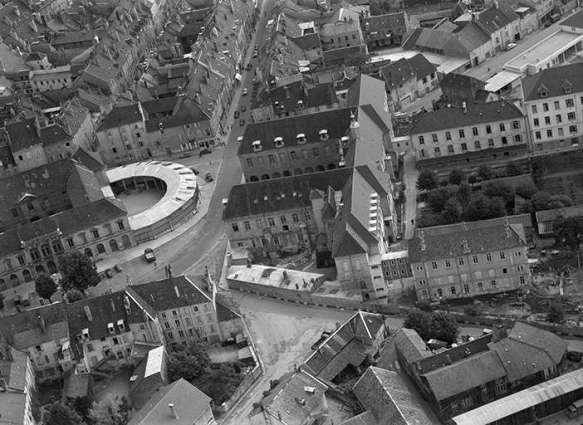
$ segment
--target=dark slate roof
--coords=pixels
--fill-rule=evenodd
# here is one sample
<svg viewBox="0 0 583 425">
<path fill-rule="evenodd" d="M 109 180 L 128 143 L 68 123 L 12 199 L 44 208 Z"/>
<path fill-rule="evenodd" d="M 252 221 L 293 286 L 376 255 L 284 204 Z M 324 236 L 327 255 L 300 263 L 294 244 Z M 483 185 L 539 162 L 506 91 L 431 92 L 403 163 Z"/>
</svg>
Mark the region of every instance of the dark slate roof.
<svg viewBox="0 0 583 425">
<path fill-rule="evenodd" d="M 292 40 L 295 44 L 303 50 L 311 50 L 321 48 L 320 36 L 316 33 L 311 33 L 306 35 L 294 38 Z"/>
<path fill-rule="evenodd" d="M 580 77 L 583 75 L 583 63 L 578 63 L 544 69 L 536 74 L 528 76 L 522 79 L 522 88 L 525 102 L 566 95 L 565 87 L 571 87 L 571 93 L 579 93 L 583 92 L 583 78 Z M 547 96 L 543 98 L 539 92 L 546 90 Z"/>
<path fill-rule="evenodd" d="M 256 108 L 268 106 L 272 106 L 279 112 L 275 107 L 275 102 L 280 109 L 282 104 L 287 112 L 298 110 L 298 101 L 302 101 L 305 107 L 314 107 L 324 105 L 330 105 L 337 102 L 336 94 L 332 83 L 325 83 L 317 85 L 312 88 L 306 88 L 304 81 L 298 81 L 271 90 L 262 92 L 258 97 L 253 100 L 251 108 Z"/>
<path fill-rule="evenodd" d="M 426 59 L 424 55 L 420 53 L 408 59 L 410 65 L 419 80 L 431 74 L 432 73 L 436 72 L 436 67 L 430 62 Z"/>
<path fill-rule="evenodd" d="M 409 256 L 411 263 L 447 258 L 451 258 L 471 254 L 486 253 L 511 248 L 522 247 L 526 244 L 520 235 L 523 231 L 521 223 L 517 225 L 511 224 L 506 226 L 504 222 L 487 220 L 491 223 L 472 222 L 427 228 L 416 231 L 415 237 L 409 241 Z M 469 252 L 464 251 L 464 242 L 468 242 Z"/>
<path fill-rule="evenodd" d="M 285 146 L 297 146 L 297 134 L 305 134 L 308 146 L 311 141 L 320 141 L 319 135 L 319 131 L 327 128 L 330 141 L 330 143 L 346 135 L 349 128 L 350 122 L 351 108 L 344 108 L 335 110 L 321 112 L 305 115 L 299 115 L 287 118 L 256 123 L 248 125 L 245 130 L 242 141 L 239 146 L 238 156 L 253 153 L 253 148 L 252 143 L 257 140 L 261 141 L 263 152 L 275 149 L 274 139 L 277 137 L 283 137 Z"/>
<path fill-rule="evenodd" d="M 414 122 L 411 132 L 412 135 L 426 133 L 443 130 L 472 126 L 477 124 L 494 123 L 505 120 L 518 119 L 523 117 L 522 113 L 516 106 L 505 100 L 497 101 L 479 104 L 471 104 L 467 106 L 467 113 L 460 107 L 443 108 L 436 111 L 425 112 L 415 115 Z"/>
<path fill-rule="evenodd" d="M 165 98 L 156 99 L 148 101 L 141 102 L 142 107 L 146 115 L 164 113 L 168 113 L 173 111 L 179 98 L 177 97 L 167 97 Z"/>
<path fill-rule="evenodd" d="M 451 397 L 464 392 L 481 386 L 506 376 L 506 371 L 500 359 L 496 353 L 491 351 L 487 351 L 469 357 L 462 360 L 427 373 L 423 376 L 426 380 L 429 387 L 438 401 L 444 400 Z"/>
<path fill-rule="evenodd" d="M 436 423 L 426 415 L 424 406 L 420 405 L 417 398 L 412 394 L 408 385 L 398 373 L 373 366 L 370 366 L 354 386 L 352 390 L 362 406 L 374 415 L 379 424 L 406 425 L 430 425 Z"/>
<path fill-rule="evenodd" d="M 99 131 L 104 131 L 109 129 L 142 121 L 142 116 L 139 104 L 135 104 L 127 106 L 116 107 L 106 116 L 98 130 Z"/>
<path fill-rule="evenodd" d="M 426 344 L 416 331 L 412 329 L 403 328 L 395 335 L 395 340 L 396 348 L 410 364 L 424 358 L 432 356 L 432 352 L 428 349 Z"/>
<path fill-rule="evenodd" d="M 84 147 L 79 147 L 73 156 L 73 158 L 94 172 L 102 170 L 105 168 L 104 164 L 98 154 L 87 151 Z"/>
<path fill-rule="evenodd" d="M 489 344 L 489 349 L 495 351 L 500 358 L 503 366 L 506 370 L 508 381 L 513 382 L 560 364 L 566 354 L 569 343 L 557 335 L 553 333 L 521 322 L 517 322 L 507 337 L 495 343 Z"/>
<path fill-rule="evenodd" d="M 283 211 L 305 207 L 311 207 L 310 194 L 313 189 L 325 190 L 331 187 L 335 190 L 341 190 L 353 172 L 348 168 L 320 172 L 249 183 L 235 186 L 231 189 L 223 215 L 223 220 L 230 220 L 260 214 L 266 214 L 274 212 Z"/>
<path fill-rule="evenodd" d="M 462 74 L 454 73 L 447 73 L 442 79 L 439 83 L 441 88 L 448 88 L 454 90 L 467 92 L 471 92 L 472 90 L 481 89 L 485 87 L 486 83 L 480 80 L 473 77 Z"/>
<path fill-rule="evenodd" d="M 93 385 L 93 378 L 91 374 L 87 373 L 77 373 L 71 372 L 66 375 L 64 380 L 62 393 L 63 401 L 66 401 L 67 398 L 73 399 L 79 397 L 89 396 L 91 394 Z"/>
<path fill-rule="evenodd" d="M 382 15 L 372 16 L 365 17 L 361 22 L 362 28 L 366 30 L 366 24 L 369 23 L 367 31 L 379 31 L 381 30 L 386 31 L 388 30 L 393 31 L 398 28 L 402 28 L 404 29 L 407 27 L 406 16 L 405 12 L 399 12 L 395 13 L 391 13 Z"/>
<path fill-rule="evenodd" d="M 393 62 L 388 65 L 381 68 L 380 71 L 386 84 L 390 88 L 398 87 L 408 81 L 416 78 L 416 77 L 407 59 L 403 58 L 397 61 Z"/>
<path fill-rule="evenodd" d="M 499 2 L 497 5 L 480 13 L 475 21 L 489 36 L 495 32 L 498 31 L 513 22 L 519 20 L 518 14 L 509 6 L 503 2 Z"/>
<path fill-rule="evenodd" d="M 583 28 L 583 10 L 581 10 L 561 22 L 560 26 L 570 27 Z"/>
<path fill-rule="evenodd" d="M 41 139 L 44 146 L 50 146 L 59 143 L 63 143 L 67 141 L 71 141 L 72 140 L 71 136 L 59 125 L 55 124 L 53 125 L 41 128 L 40 132 L 41 134 Z"/>
<path fill-rule="evenodd" d="M 117 199 L 105 198 L 92 203 L 51 216 L 52 219 L 57 221 L 61 230 L 65 234 L 73 234 L 78 231 L 100 225 L 100 224 L 113 221 L 127 216 L 127 212 L 123 203 Z"/>
<path fill-rule="evenodd" d="M 186 276 L 173 277 L 173 278 L 154 281 L 143 284 L 128 286 L 137 294 L 154 310 L 158 312 L 181 307 L 213 302 L 207 295 L 203 292 Z"/>
<path fill-rule="evenodd" d="M 226 306 L 216 301 L 217 317 L 218 322 L 224 322 L 232 320 L 240 319 L 241 317 L 240 315 Z"/>
<path fill-rule="evenodd" d="M 34 117 L 33 118 L 14 123 L 6 126 L 6 130 L 8 134 L 11 148 L 13 152 L 14 152 L 42 143 L 40 136 L 39 138 L 40 129 L 38 134 Z"/>
<path fill-rule="evenodd" d="M 557 209 L 545 210 L 536 212 L 536 219 L 538 223 L 546 221 L 553 221 L 559 218 L 565 218 L 570 217 L 579 216 L 583 215 L 583 205 L 576 205 Z"/>
<path fill-rule="evenodd" d="M 197 123 L 207 121 L 211 118 L 194 102 L 186 97 L 180 97 L 176 103 L 175 110 L 171 116 L 148 119 L 146 122 L 146 132 L 154 132 L 159 131 L 160 125 L 161 123 L 164 128 L 169 128 L 181 126 L 187 124 Z"/>
<path fill-rule="evenodd" d="M 87 328 L 89 331 L 89 340 L 98 340 L 113 335 L 119 335 L 130 331 L 129 324 L 144 322 L 144 317 L 140 309 L 130 303 L 129 314 L 124 305 L 124 301 L 127 296 L 125 290 L 87 299 L 66 305 L 67 319 L 69 326 L 69 339 L 74 358 L 83 358 L 82 346 L 76 336 L 82 334 L 83 329 Z M 125 329 L 122 332 L 117 325 L 118 320 L 124 320 Z M 108 328 L 108 323 L 113 323 L 115 332 L 111 334 Z M 89 318 L 87 311 L 91 312 Z"/>
<path fill-rule="evenodd" d="M 50 305 L 23 311 L 15 314 L 0 316 L 0 336 L 5 338 L 7 342 L 16 348 L 21 349 L 62 338 L 67 337 L 67 324 L 64 304 L 60 303 L 55 303 Z M 45 332 L 42 331 L 41 322 L 38 316 L 44 320 Z"/>
</svg>

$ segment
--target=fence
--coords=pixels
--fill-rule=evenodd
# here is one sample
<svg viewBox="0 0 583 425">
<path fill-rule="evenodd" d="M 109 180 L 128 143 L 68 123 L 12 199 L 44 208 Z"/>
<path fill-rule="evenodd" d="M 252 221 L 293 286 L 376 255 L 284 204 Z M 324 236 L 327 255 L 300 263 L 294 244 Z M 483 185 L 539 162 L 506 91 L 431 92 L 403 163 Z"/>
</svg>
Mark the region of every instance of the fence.
<svg viewBox="0 0 583 425">
<path fill-rule="evenodd" d="M 260 365 L 257 363 L 255 367 L 247 374 L 241 383 L 236 389 L 234 393 L 228 400 L 224 402 L 219 406 L 214 406 L 213 410 L 217 413 L 225 413 L 229 411 L 229 410 L 262 375 L 262 371 Z"/>
</svg>

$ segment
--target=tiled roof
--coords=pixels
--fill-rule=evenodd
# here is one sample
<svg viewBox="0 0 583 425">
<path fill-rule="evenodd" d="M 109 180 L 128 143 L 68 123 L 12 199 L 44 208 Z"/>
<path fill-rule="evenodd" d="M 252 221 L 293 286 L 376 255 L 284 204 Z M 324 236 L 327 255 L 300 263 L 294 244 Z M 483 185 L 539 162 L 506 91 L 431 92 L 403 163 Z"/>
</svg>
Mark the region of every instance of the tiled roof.
<svg viewBox="0 0 583 425">
<path fill-rule="evenodd" d="M 142 116 L 139 104 L 135 104 L 127 106 L 116 107 L 106 116 L 98 130 L 99 131 L 103 131 L 107 130 L 111 128 L 117 128 L 124 125 L 127 125 L 142 121 Z"/>
<path fill-rule="evenodd" d="M 436 399 L 440 401 L 492 382 L 506 376 L 506 371 L 499 357 L 495 352 L 487 351 L 469 357 L 462 360 L 427 373 L 423 376 Z"/>
<path fill-rule="evenodd" d="M 135 413 L 128 425 L 192 425 L 194 419 L 201 417 L 205 411 L 210 410 L 210 406 L 211 398 L 182 378 L 181 378 L 171 384 L 163 387 L 153 395 L 144 407 Z M 171 416 L 168 406 L 169 403 L 173 404 L 178 417 Z"/>
<path fill-rule="evenodd" d="M 581 9 L 560 23 L 561 26 L 568 27 L 583 28 L 583 11 Z"/>
<path fill-rule="evenodd" d="M 39 137 L 40 129 L 34 119 L 29 119 L 7 125 L 6 128 L 13 153 L 14 152 L 42 143 L 42 139 Z"/>
<path fill-rule="evenodd" d="M 419 229 L 409 243 L 409 256 L 411 263 L 447 258 L 453 258 L 470 254 L 486 253 L 511 248 L 522 247 L 526 245 L 519 235 L 522 225 L 506 225 L 502 222 L 493 222 L 484 227 L 477 222 L 464 223 L 423 229 Z M 467 249 L 463 246 L 467 242 Z"/>
<path fill-rule="evenodd" d="M 16 314 L 6 315 L 0 318 L 0 336 L 4 337 L 8 343 L 12 345 L 17 349 L 22 349 L 47 342 L 59 340 L 68 336 L 68 330 L 64 305 L 61 303 L 55 303 L 50 305 L 23 311 Z M 42 326 L 40 318 L 44 321 L 45 331 L 42 330 Z"/>
<path fill-rule="evenodd" d="M 506 370 L 508 381 L 513 382 L 522 379 L 528 376 L 545 370 L 560 364 L 566 354 L 569 344 L 559 336 L 551 332 L 532 326 L 517 321 L 507 337 L 495 343 L 489 344 L 489 349 L 495 351 L 499 357 L 503 366 Z"/>
<path fill-rule="evenodd" d="M 307 51 L 315 49 L 321 49 L 321 44 L 319 35 L 316 33 L 312 33 L 302 36 L 293 38 L 292 41 L 299 47 L 303 50 Z"/>
<path fill-rule="evenodd" d="M 564 218 L 578 216 L 583 215 L 583 205 L 576 205 L 557 209 L 545 210 L 536 212 L 536 219 L 538 223 L 546 221 L 553 221 L 560 217 Z"/>
<path fill-rule="evenodd" d="M 436 72 L 436 67 L 432 63 L 427 60 L 423 54 L 418 54 L 407 60 L 409 64 L 419 80 L 431 74 L 432 73 Z"/>
<path fill-rule="evenodd" d="M 146 122 L 146 131 L 149 133 L 159 131 L 161 123 L 167 129 L 184 125 L 208 121 L 210 118 L 195 102 L 186 97 L 180 97 L 174 108 L 174 112 L 170 116 L 148 119 Z"/>
<path fill-rule="evenodd" d="M 113 293 L 87 299 L 66 305 L 67 319 L 69 327 L 69 339 L 74 357 L 80 359 L 83 355 L 83 350 L 77 336 L 82 334 L 83 329 L 87 328 L 89 331 L 89 340 L 98 340 L 113 335 L 120 335 L 130 331 L 129 324 L 144 322 L 144 317 L 140 309 L 133 305 L 129 301 L 123 302 L 127 297 L 124 291 L 118 291 Z M 112 335 L 107 327 L 109 323 L 114 323 L 114 332 Z M 124 330 L 121 330 L 117 324 L 119 320 L 124 320 Z"/>
<path fill-rule="evenodd" d="M 240 319 L 242 317 L 241 316 L 231 309 L 224 305 L 219 302 L 216 302 L 217 316 L 218 323 L 219 322 L 224 322 L 232 320 Z"/>
<path fill-rule="evenodd" d="M 144 284 L 128 286 L 138 295 L 154 310 L 158 312 L 181 307 L 205 303 L 210 303 L 213 301 L 204 293 L 186 276 L 179 276 L 172 278 L 149 282 Z"/>
<path fill-rule="evenodd" d="M 332 83 L 319 84 L 308 89 L 303 81 L 298 81 L 271 90 L 262 92 L 258 97 L 253 100 L 251 108 L 258 108 L 264 106 L 273 106 L 277 101 L 277 108 L 274 106 L 275 111 L 280 113 L 279 108 L 283 105 L 287 112 L 298 110 L 298 101 L 303 101 L 304 107 L 315 107 L 325 105 L 331 105 L 337 102 L 336 94 Z"/>
<path fill-rule="evenodd" d="M 17 350 L 7 345 L 5 348 L 10 352 L 11 360 L 9 360 L 3 356 L 0 357 L 0 376 L 5 380 L 8 387 L 8 391 L 13 391 L 24 392 L 27 384 L 26 373 L 28 362 L 28 353 Z M 2 349 L 2 354 L 4 354 L 4 347 Z M 0 400 L 4 403 L 1 395 Z M 0 413 L 2 413 L 2 409 L 0 407 Z M 12 423 L 9 421 L 4 423 Z"/>
<path fill-rule="evenodd" d="M 67 398 L 72 399 L 79 397 L 89 396 L 91 393 L 93 385 L 93 378 L 91 374 L 87 373 L 77 373 L 71 372 L 66 375 L 64 380 L 62 392 L 63 399 L 65 402 Z"/>
<path fill-rule="evenodd" d="M 487 32 L 474 21 L 471 21 L 465 25 L 462 29 L 452 34 L 464 47 L 468 52 L 477 49 L 485 44 L 489 43 L 491 39 Z"/>
<path fill-rule="evenodd" d="M 378 424 L 407 425 L 430 425 L 435 422 L 427 416 L 423 407 L 411 393 L 410 388 L 401 376 L 395 372 L 371 366 L 366 371 L 354 386 L 352 391 L 366 411 L 370 411 L 376 419 Z"/>
<path fill-rule="evenodd" d="M 298 146 L 297 135 L 304 134 L 307 141 L 307 147 L 313 141 L 320 141 L 319 131 L 323 129 L 328 129 L 329 144 L 336 146 L 333 140 L 337 140 L 346 135 L 349 128 L 351 108 L 344 108 L 305 115 L 299 115 L 287 118 L 256 123 L 248 125 L 245 130 L 242 141 L 239 146 L 238 156 L 253 153 L 253 142 L 257 140 L 261 141 L 263 152 L 276 149 L 274 141 L 275 137 L 283 137 L 284 146 Z"/>
<path fill-rule="evenodd" d="M 471 126 L 478 124 L 493 123 L 506 120 L 519 119 L 523 117 L 522 113 L 516 106 L 505 100 L 501 100 L 492 102 L 477 104 L 468 104 L 466 113 L 462 107 L 447 107 L 434 111 L 417 114 L 414 119 L 414 123 L 411 132 L 412 135 Z"/>
<path fill-rule="evenodd" d="M 427 347 L 425 343 L 416 331 L 412 329 L 403 328 L 395 335 L 395 343 L 397 349 L 410 364 L 424 358 L 432 356 L 432 352 Z"/>
<path fill-rule="evenodd" d="M 64 143 L 72 140 L 71 136 L 58 124 L 53 124 L 53 125 L 41 128 L 40 132 L 41 134 L 41 139 L 44 146 L 49 146 L 60 143 Z"/>
<path fill-rule="evenodd" d="M 72 158 L 76 160 L 92 171 L 98 171 L 104 169 L 104 165 L 100 157 L 95 153 L 87 151 L 84 147 L 79 147 L 75 153 Z"/>
<path fill-rule="evenodd" d="M 476 23 L 489 35 L 490 35 L 499 30 L 520 19 L 517 13 L 509 6 L 502 2 L 500 2 L 496 5 L 480 13 L 476 19 Z"/>
<path fill-rule="evenodd" d="M 283 211 L 305 207 L 311 207 L 310 194 L 313 189 L 325 190 L 331 187 L 335 190 L 341 190 L 352 173 L 352 169 L 344 168 L 328 171 L 249 183 L 235 186 L 231 190 L 223 215 L 223 220 L 228 220 L 260 214 L 267 214 L 272 212 Z"/>
<path fill-rule="evenodd" d="M 448 73 L 443 77 L 439 83 L 440 87 L 460 91 L 471 92 L 478 89 L 483 89 L 487 83 L 473 77 L 462 74 L 454 73 Z"/>
<path fill-rule="evenodd" d="M 479 40 L 469 39 L 465 37 L 458 38 L 458 35 L 443 31 L 435 30 L 427 28 L 416 28 L 408 33 L 403 40 L 402 47 L 407 50 L 418 50 L 436 52 L 449 56 L 460 57 L 469 57 L 469 52 L 484 43 Z M 481 33 L 483 37 L 487 38 L 485 34 Z"/>
<path fill-rule="evenodd" d="M 407 28 L 407 18 L 405 12 L 398 12 L 396 13 L 391 13 L 382 15 L 372 16 L 365 17 L 362 21 L 361 24 L 363 28 L 366 28 L 366 31 L 386 31 L 388 30 L 393 31 L 398 28 Z M 366 26 L 367 22 L 369 24 L 367 29 Z"/>
<path fill-rule="evenodd" d="M 392 89 L 392 88 L 401 86 L 406 82 L 412 79 L 417 79 L 407 59 L 406 58 L 402 58 L 385 66 L 380 69 L 380 71 L 388 87 Z"/>
<path fill-rule="evenodd" d="M 544 69 L 533 75 L 527 76 L 522 79 L 522 88 L 525 101 L 536 101 L 566 95 L 567 91 L 574 94 L 583 92 L 583 78 L 580 77 L 583 75 L 583 63 L 572 64 Z M 544 92 L 548 93 L 544 97 L 540 94 Z"/>
</svg>

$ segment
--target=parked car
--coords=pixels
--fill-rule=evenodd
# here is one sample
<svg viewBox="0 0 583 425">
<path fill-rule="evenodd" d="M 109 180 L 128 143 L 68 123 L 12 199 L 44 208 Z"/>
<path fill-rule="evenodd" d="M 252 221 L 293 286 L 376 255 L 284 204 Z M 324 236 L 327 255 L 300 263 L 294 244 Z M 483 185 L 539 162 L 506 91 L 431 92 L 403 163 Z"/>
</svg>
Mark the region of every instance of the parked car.
<svg viewBox="0 0 583 425">
<path fill-rule="evenodd" d="M 240 114 L 241 113 L 237 110 L 236 112 L 235 110 L 234 117 L 236 119 L 238 119 Z"/>
<path fill-rule="evenodd" d="M 242 92 L 243 97 L 244 96 L 247 96 L 248 94 L 248 89 L 246 88 L 244 88 Z"/>
<path fill-rule="evenodd" d="M 204 155 L 212 153 L 210 152 L 212 151 L 208 148 L 205 148 L 201 150 L 199 156 L 202 157 Z"/>
<path fill-rule="evenodd" d="M 247 71 L 250 71 L 252 69 L 252 65 L 253 64 L 249 63 L 246 68 Z"/>
<path fill-rule="evenodd" d="M 258 58 L 258 50 L 255 50 L 253 54 L 253 58 Z"/>
<path fill-rule="evenodd" d="M 246 112 L 246 105 L 242 105 L 241 110 L 242 113 Z"/>
<path fill-rule="evenodd" d="M 192 166 L 191 168 L 190 166 L 190 170 L 196 175 L 200 174 L 199 173 L 199 172 L 196 168 Z"/>
<path fill-rule="evenodd" d="M 240 126 L 244 126 L 245 124 L 245 119 L 241 119 L 239 122 Z"/>
<path fill-rule="evenodd" d="M 506 50 L 508 51 L 516 47 L 516 44 L 514 43 L 509 43 L 508 45 L 507 43 Z"/>
<path fill-rule="evenodd" d="M 152 248 L 146 248 L 144 251 L 144 256 L 146 260 L 148 263 L 156 261 L 156 257 L 154 252 Z"/>
<path fill-rule="evenodd" d="M 210 172 L 207 172 L 205 178 L 207 182 L 209 182 L 213 181 L 213 178 Z"/>
</svg>

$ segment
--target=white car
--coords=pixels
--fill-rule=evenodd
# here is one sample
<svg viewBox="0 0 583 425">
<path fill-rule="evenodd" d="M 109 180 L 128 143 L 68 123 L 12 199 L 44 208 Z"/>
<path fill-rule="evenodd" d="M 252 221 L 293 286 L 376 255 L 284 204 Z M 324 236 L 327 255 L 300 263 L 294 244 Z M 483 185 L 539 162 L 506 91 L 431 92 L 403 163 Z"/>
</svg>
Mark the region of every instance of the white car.
<svg viewBox="0 0 583 425">
<path fill-rule="evenodd" d="M 508 51 L 516 47 L 516 44 L 514 43 L 510 43 L 506 46 L 506 50 Z"/>
<path fill-rule="evenodd" d="M 247 96 L 248 94 L 248 89 L 246 88 L 244 88 L 242 92 L 243 97 L 244 96 Z"/>
</svg>

